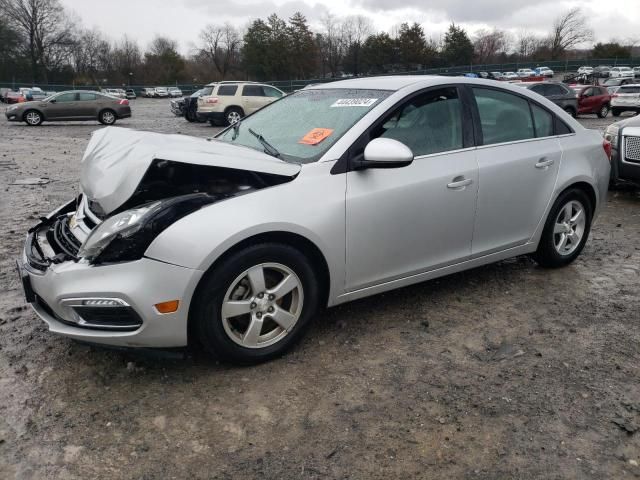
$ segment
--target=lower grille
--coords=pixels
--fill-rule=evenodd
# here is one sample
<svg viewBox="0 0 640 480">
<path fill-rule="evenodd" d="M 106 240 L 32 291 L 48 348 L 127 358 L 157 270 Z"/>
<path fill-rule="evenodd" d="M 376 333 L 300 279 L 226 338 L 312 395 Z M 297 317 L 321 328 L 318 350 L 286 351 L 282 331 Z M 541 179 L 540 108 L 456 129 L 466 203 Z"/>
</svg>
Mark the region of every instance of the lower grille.
<svg viewBox="0 0 640 480">
<path fill-rule="evenodd" d="M 630 136 L 624 136 L 625 153 L 624 158 L 625 161 L 636 162 L 640 163 L 640 137 Z"/>
</svg>

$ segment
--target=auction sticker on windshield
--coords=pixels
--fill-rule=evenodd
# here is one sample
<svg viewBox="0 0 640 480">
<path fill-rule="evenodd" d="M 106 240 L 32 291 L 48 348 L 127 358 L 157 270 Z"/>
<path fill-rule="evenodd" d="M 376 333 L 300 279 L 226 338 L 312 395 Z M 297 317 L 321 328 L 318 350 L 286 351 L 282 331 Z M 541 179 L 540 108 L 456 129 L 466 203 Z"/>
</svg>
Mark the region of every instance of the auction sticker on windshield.
<svg viewBox="0 0 640 480">
<path fill-rule="evenodd" d="M 379 99 L 375 98 L 345 98 L 343 99 L 339 99 L 334 102 L 331 106 L 332 107 L 369 107 L 375 103 Z"/>
<path fill-rule="evenodd" d="M 298 143 L 302 144 L 311 145 L 315 145 L 319 143 L 323 140 L 328 137 L 333 133 L 334 129 L 320 128 L 314 128 L 306 134 L 303 137 Z"/>
</svg>

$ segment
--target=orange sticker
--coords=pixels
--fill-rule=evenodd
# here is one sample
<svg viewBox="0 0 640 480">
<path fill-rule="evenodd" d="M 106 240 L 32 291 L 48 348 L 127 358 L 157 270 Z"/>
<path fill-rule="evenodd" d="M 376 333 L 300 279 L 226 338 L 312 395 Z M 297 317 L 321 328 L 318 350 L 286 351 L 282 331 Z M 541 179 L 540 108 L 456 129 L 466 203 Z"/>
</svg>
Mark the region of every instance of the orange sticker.
<svg viewBox="0 0 640 480">
<path fill-rule="evenodd" d="M 305 135 L 298 143 L 302 144 L 311 145 L 315 145 L 319 143 L 332 134 L 334 130 L 325 128 L 314 128 Z"/>
</svg>

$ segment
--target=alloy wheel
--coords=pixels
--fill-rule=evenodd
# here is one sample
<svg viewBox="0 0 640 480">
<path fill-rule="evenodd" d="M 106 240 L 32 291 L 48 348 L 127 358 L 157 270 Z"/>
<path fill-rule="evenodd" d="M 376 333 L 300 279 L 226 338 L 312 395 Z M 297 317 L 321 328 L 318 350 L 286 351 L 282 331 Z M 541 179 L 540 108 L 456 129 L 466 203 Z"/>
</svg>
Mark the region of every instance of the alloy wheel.
<svg viewBox="0 0 640 480">
<path fill-rule="evenodd" d="M 28 112 L 26 116 L 26 120 L 29 125 L 38 125 L 41 121 L 41 117 L 39 116 L 41 115 L 36 112 L 32 111 L 33 112 Z"/>
<path fill-rule="evenodd" d="M 226 291 L 221 308 L 221 317 L 224 330 L 232 341 L 246 348 L 262 348 L 275 344 L 287 336 L 299 320 L 302 310 L 304 298 L 302 283 L 297 275 L 287 266 L 277 263 L 263 263 L 252 267 L 239 274 Z"/>
<path fill-rule="evenodd" d="M 232 110 L 227 115 L 227 120 L 230 125 L 232 125 L 236 123 L 241 120 L 242 117 L 238 111 Z"/>
<path fill-rule="evenodd" d="M 585 233 L 586 217 L 584 206 L 578 200 L 571 200 L 559 211 L 554 224 L 554 245 L 557 252 L 561 255 L 566 256 L 571 254 L 578 248 Z"/>
<path fill-rule="evenodd" d="M 115 119 L 115 115 L 111 112 L 109 111 L 102 113 L 102 119 L 105 124 L 110 124 L 114 123 Z"/>
</svg>

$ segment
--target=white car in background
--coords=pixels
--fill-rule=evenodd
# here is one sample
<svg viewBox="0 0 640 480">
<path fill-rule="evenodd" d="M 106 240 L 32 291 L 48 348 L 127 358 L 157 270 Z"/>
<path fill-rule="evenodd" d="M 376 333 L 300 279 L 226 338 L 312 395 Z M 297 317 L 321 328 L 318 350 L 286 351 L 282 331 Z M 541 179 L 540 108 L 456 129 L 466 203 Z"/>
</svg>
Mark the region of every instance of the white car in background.
<svg viewBox="0 0 640 480">
<path fill-rule="evenodd" d="M 554 76 L 554 71 L 552 70 L 548 67 L 544 66 L 540 67 L 537 67 L 536 70 L 537 74 L 544 77 L 550 78 Z"/>
<path fill-rule="evenodd" d="M 633 78 L 634 76 L 634 71 L 629 67 L 623 66 L 621 67 L 614 67 L 610 70 L 609 74 L 609 78 Z"/>
<path fill-rule="evenodd" d="M 535 72 L 532 69 L 528 68 L 521 68 L 523 69 L 518 69 L 517 74 L 519 78 L 528 78 L 534 76 L 535 76 Z"/>
<path fill-rule="evenodd" d="M 174 87 L 168 87 L 168 91 L 169 97 L 174 98 L 181 97 L 183 94 L 181 90 L 177 87 L 173 86 Z"/>
<path fill-rule="evenodd" d="M 506 72 L 503 74 L 503 78 L 507 80 L 515 80 L 519 79 L 519 75 L 517 73 L 513 72 Z"/>
<path fill-rule="evenodd" d="M 169 97 L 169 93 L 166 87 L 156 87 L 155 90 L 155 97 L 160 98 L 167 98 Z"/>
<path fill-rule="evenodd" d="M 633 67 L 634 77 L 640 77 L 640 66 L 635 66 L 637 67 Z"/>
<path fill-rule="evenodd" d="M 119 98 L 126 98 L 126 94 L 125 94 L 124 90 L 116 89 L 107 89 L 103 90 L 103 92 L 112 97 Z"/>
<path fill-rule="evenodd" d="M 577 71 L 578 74 L 582 74 L 589 75 L 593 74 L 594 70 L 594 68 L 590 66 L 581 66 Z"/>
<path fill-rule="evenodd" d="M 640 115 L 640 83 L 637 84 L 629 84 L 620 86 L 611 99 L 611 109 L 613 116 L 618 116 L 623 112 L 628 111 L 632 111 Z"/>
</svg>

